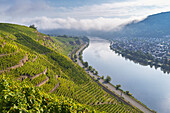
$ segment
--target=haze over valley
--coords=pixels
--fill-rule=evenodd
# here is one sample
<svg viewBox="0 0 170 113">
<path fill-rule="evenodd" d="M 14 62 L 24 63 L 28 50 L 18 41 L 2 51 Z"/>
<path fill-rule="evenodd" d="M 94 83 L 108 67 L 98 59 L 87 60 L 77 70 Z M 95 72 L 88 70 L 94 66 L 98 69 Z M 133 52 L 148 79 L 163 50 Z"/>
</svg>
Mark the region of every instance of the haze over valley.
<svg viewBox="0 0 170 113">
<path fill-rule="evenodd" d="M 170 113 L 170 22 L 170 1 L 164 0 L 83 0 L 0 0 L 0 90 L 0 111 L 3 113 L 24 113 L 40 112 L 43 113 L 141 113 Z"/>
</svg>

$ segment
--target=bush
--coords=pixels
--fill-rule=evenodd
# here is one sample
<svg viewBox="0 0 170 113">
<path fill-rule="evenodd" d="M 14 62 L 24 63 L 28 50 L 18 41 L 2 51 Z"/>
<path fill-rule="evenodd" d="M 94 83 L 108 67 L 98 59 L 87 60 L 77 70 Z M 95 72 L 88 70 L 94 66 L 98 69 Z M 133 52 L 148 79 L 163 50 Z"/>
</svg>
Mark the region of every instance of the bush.
<svg viewBox="0 0 170 113">
<path fill-rule="evenodd" d="M 94 74 L 97 75 L 98 75 L 98 71 L 95 71 Z"/>
<path fill-rule="evenodd" d="M 108 84 L 111 80 L 111 77 L 107 75 L 106 79 L 105 80 Z"/>
<path fill-rule="evenodd" d="M 89 66 L 88 69 L 90 72 L 92 70 L 92 66 Z"/>
<path fill-rule="evenodd" d="M 101 79 L 104 79 L 104 76 L 102 75 Z"/>
<path fill-rule="evenodd" d="M 34 24 L 32 25 L 29 26 L 29 27 L 34 29 L 37 30 L 37 26 L 36 28 Z"/>
<path fill-rule="evenodd" d="M 130 96 L 132 96 L 132 94 L 128 91 L 125 92 L 125 93 Z"/>
<path fill-rule="evenodd" d="M 121 87 L 120 83 L 119 85 L 116 85 L 116 90 L 117 90 Z"/>
<path fill-rule="evenodd" d="M 88 67 L 88 62 L 84 62 L 84 66 L 87 67 Z"/>
</svg>

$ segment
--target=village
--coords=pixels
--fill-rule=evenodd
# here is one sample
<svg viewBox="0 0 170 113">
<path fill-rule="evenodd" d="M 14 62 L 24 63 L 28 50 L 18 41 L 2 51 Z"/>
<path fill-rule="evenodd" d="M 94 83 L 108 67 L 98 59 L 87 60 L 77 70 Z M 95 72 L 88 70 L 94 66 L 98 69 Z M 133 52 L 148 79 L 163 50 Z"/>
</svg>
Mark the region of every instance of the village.
<svg viewBox="0 0 170 113">
<path fill-rule="evenodd" d="M 139 51 L 144 53 L 145 54 L 149 54 L 153 56 L 154 58 L 160 60 L 158 61 L 166 60 L 164 59 L 169 60 L 170 60 L 170 39 L 168 38 L 116 38 L 118 39 L 114 39 L 111 43 L 111 48 L 114 49 L 119 49 L 119 48 L 130 51 L 135 51 L 135 52 Z"/>
</svg>

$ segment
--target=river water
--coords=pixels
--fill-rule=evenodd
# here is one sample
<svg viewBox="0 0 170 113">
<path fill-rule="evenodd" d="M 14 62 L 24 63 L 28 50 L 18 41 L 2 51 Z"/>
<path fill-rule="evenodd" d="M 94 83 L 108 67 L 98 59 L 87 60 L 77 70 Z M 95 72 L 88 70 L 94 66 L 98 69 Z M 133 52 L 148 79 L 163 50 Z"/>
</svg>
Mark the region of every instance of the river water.
<svg viewBox="0 0 170 113">
<path fill-rule="evenodd" d="M 155 110 L 158 113 L 170 113 L 170 74 L 165 74 L 159 69 L 151 68 L 148 66 L 144 66 L 137 64 L 122 57 L 114 52 L 114 51 L 110 50 L 110 45 L 109 41 L 97 38 L 91 38 L 90 41 L 89 47 L 84 50 L 83 55 L 83 60 L 88 62 L 89 64 L 90 65 L 98 71 L 100 76 L 104 75 L 105 77 L 108 75 L 112 77 L 111 83 L 115 85 L 120 84 L 122 89 L 125 91 L 130 91 L 133 95 L 136 98 L 146 105 L 151 109 Z"/>
</svg>

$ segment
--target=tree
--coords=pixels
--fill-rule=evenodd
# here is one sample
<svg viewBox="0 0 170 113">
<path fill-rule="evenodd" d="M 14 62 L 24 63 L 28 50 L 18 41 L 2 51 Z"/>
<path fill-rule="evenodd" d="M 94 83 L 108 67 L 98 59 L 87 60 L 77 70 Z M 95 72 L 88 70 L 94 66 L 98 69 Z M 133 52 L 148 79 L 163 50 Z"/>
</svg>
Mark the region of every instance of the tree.
<svg viewBox="0 0 170 113">
<path fill-rule="evenodd" d="M 120 83 L 119 85 L 116 85 L 116 90 L 117 90 L 121 87 Z"/>
<path fill-rule="evenodd" d="M 98 71 L 94 71 L 96 72 L 93 74 L 98 75 Z"/>
<path fill-rule="evenodd" d="M 34 24 L 32 25 L 29 26 L 29 27 L 34 29 L 37 30 L 37 26 L 36 28 Z"/>
<path fill-rule="evenodd" d="M 88 69 L 90 72 L 92 70 L 92 66 L 89 66 Z"/>
<path fill-rule="evenodd" d="M 129 91 L 124 92 L 128 95 L 129 95 Z"/>
<path fill-rule="evenodd" d="M 106 79 L 105 80 L 108 84 L 111 80 L 111 77 L 107 75 Z"/>
<path fill-rule="evenodd" d="M 101 78 L 104 79 L 104 78 L 103 74 Z"/>
<path fill-rule="evenodd" d="M 88 62 L 84 62 L 84 66 L 87 67 L 88 67 Z"/>
<path fill-rule="evenodd" d="M 77 55 L 75 53 L 74 58 L 75 59 L 77 59 Z"/>
<path fill-rule="evenodd" d="M 94 75 L 95 69 L 94 68 L 90 71 L 93 72 Z"/>
<path fill-rule="evenodd" d="M 132 96 L 132 94 L 128 91 L 125 92 L 125 93 L 130 96 Z"/>
<path fill-rule="evenodd" d="M 82 56 L 79 56 L 79 60 L 83 61 L 82 60 Z"/>
</svg>

